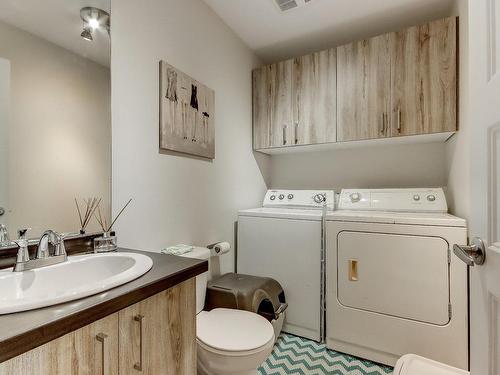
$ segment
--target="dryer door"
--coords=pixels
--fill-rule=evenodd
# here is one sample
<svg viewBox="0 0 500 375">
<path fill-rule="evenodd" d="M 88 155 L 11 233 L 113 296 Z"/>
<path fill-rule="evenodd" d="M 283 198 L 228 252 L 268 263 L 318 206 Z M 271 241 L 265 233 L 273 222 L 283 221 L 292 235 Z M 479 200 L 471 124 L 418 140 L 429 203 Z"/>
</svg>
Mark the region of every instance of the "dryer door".
<svg viewBox="0 0 500 375">
<path fill-rule="evenodd" d="M 448 244 L 443 238 L 433 237 L 362 232 L 342 231 L 338 235 L 338 300 L 343 306 L 439 325 L 446 325 L 449 321 L 449 267 Z"/>
</svg>

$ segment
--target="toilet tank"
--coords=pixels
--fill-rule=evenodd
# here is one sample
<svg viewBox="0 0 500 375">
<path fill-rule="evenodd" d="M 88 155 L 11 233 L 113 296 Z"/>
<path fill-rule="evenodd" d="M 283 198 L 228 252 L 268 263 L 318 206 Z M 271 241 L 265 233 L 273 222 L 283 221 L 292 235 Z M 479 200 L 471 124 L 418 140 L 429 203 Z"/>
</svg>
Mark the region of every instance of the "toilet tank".
<svg viewBox="0 0 500 375">
<path fill-rule="evenodd" d="M 197 276 L 196 277 L 196 302 L 197 314 L 203 310 L 205 303 L 206 291 L 209 278 L 210 266 L 210 261 L 209 264 L 209 271 L 203 273 Z M 210 249 L 203 247 L 195 247 L 192 251 L 179 256 L 190 258 L 200 259 L 209 261 L 210 257 Z"/>
</svg>

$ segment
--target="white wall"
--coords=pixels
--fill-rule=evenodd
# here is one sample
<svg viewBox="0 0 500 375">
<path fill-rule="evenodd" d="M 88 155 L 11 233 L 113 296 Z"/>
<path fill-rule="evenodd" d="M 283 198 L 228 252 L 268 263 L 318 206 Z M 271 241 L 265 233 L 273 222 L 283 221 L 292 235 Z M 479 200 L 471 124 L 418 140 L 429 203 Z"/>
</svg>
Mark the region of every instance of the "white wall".
<svg viewBox="0 0 500 375">
<path fill-rule="evenodd" d="M 0 178 L 7 178 L 9 186 L 8 219 L 12 238 L 20 227 L 32 227 L 31 237 L 49 228 L 62 232 L 78 231 L 80 226 L 74 202 L 74 197 L 101 196 L 107 203 L 110 199 L 111 153 L 110 115 L 110 76 L 109 69 L 19 29 L 0 22 L 0 57 L 10 61 L 11 73 L 9 140 L 9 174 Z"/>
<path fill-rule="evenodd" d="M 237 210 L 259 205 L 266 188 L 267 157 L 252 153 L 251 69 L 259 63 L 253 54 L 202 0 L 150 0 L 144 7 L 131 0 L 117 0 L 112 3 L 113 14 L 112 43 L 113 185 L 113 211 L 116 212 L 130 197 L 134 200 L 115 226 L 120 246 L 156 251 L 166 246 L 178 243 L 204 245 L 221 240 L 233 241 Z M 161 58 L 215 90 L 216 158 L 213 162 L 176 154 L 159 153 L 158 84 L 158 63 Z M 223 271 L 232 270 L 234 262 L 233 251 L 221 259 Z M 262 165 L 262 172 L 255 157 Z"/>
<path fill-rule="evenodd" d="M 459 44 L 460 42 L 459 57 L 460 66 L 459 75 L 459 128 L 460 130 L 447 146 L 447 165 L 446 165 L 448 176 L 448 199 L 451 212 L 467 219 L 470 214 L 470 180 L 470 147 L 467 141 L 470 136 L 469 109 L 469 56 L 468 23 L 468 0 L 457 0 L 455 12 L 459 17 Z"/>
<path fill-rule="evenodd" d="M 343 188 L 381 188 L 404 187 L 441 187 L 447 185 L 444 143 L 426 144 L 395 145 L 351 148 L 300 154 L 276 155 L 272 157 L 271 170 L 271 188 L 306 189 L 334 189 L 338 191 Z"/>
</svg>

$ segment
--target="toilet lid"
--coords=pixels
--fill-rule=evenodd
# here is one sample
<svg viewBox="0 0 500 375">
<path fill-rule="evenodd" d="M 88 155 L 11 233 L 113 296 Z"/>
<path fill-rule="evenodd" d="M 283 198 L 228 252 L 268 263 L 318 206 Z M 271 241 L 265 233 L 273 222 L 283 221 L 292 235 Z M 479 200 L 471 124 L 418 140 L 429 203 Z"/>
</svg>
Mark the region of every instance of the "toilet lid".
<svg viewBox="0 0 500 375">
<path fill-rule="evenodd" d="M 209 312 L 203 311 L 197 315 L 197 338 L 205 344 L 215 349 L 226 351 L 250 351 L 262 347 L 274 338 L 274 330 L 272 324 L 263 317 L 255 313 L 241 310 L 218 308 Z"/>
</svg>

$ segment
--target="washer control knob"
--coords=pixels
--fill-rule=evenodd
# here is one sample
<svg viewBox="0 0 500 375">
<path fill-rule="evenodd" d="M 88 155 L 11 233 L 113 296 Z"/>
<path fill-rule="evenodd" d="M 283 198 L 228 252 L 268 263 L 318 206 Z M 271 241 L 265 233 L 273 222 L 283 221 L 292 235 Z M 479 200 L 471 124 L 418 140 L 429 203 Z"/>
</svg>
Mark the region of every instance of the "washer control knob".
<svg viewBox="0 0 500 375">
<path fill-rule="evenodd" d="M 313 196 L 313 198 L 314 202 L 318 204 L 322 203 L 326 201 L 326 195 L 324 194 L 317 194 Z"/>
<path fill-rule="evenodd" d="M 284 194 L 281 194 L 278 196 L 279 200 L 283 200 L 285 198 Z"/>
<path fill-rule="evenodd" d="M 416 194 L 414 195 L 413 196 L 413 200 L 416 201 L 420 201 L 421 198 L 420 195 Z"/>
<path fill-rule="evenodd" d="M 429 195 L 428 194 L 427 199 L 429 202 L 434 202 L 436 199 L 435 195 Z"/>
<path fill-rule="evenodd" d="M 292 194 L 288 194 L 287 198 L 290 200 L 292 200 L 294 197 L 294 195 Z"/>
<path fill-rule="evenodd" d="M 355 203 L 360 201 L 361 199 L 361 195 L 358 193 L 351 193 L 350 195 L 350 199 L 352 203 Z"/>
<path fill-rule="evenodd" d="M 271 201 L 273 201 L 277 198 L 276 197 L 275 195 L 271 195 L 270 198 Z"/>
</svg>

